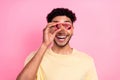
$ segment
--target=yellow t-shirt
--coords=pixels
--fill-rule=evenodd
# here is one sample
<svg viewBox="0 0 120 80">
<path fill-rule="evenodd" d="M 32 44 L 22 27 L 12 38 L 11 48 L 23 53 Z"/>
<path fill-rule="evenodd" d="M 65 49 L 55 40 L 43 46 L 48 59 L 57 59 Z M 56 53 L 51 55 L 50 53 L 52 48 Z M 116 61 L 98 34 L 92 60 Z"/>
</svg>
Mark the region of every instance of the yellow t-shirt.
<svg viewBox="0 0 120 80">
<path fill-rule="evenodd" d="M 43 58 L 37 73 L 37 80 L 98 80 L 96 71 L 93 59 L 85 53 L 78 51 L 75 49 L 74 48 L 72 54 L 62 55 L 63 54 L 58 54 L 54 53 L 51 49 L 48 49 L 45 54 Z M 29 56 L 26 61 L 28 62 L 31 59 L 29 58 L 33 58 L 30 56 Z M 33 56 L 35 54 L 31 55 Z"/>
</svg>

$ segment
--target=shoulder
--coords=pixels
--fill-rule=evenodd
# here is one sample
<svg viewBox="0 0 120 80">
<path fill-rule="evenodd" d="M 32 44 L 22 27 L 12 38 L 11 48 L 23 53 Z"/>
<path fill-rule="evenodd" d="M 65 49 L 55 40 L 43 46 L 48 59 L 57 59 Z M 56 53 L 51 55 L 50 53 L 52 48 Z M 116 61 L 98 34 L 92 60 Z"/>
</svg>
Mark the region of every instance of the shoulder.
<svg viewBox="0 0 120 80">
<path fill-rule="evenodd" d="M 24 62 L 24 66 L 31 60 L 36 53 L 36 51 L 32 51 L 26 58 Z"/>
<path fill-rule="evenodd" d="M 74 49 L 74 53 L 77 58 L 77 60 L 78 58 L 81 64 L 82 62 L 84 66 L 85 65 L 88 67 L 93 67 L 95 64 L 93 57 L 88 54 L 88 53 Z"/>
<path fill-rule="evenodd" d="M 92 55 L 91 57 L 88 53 L 75 49 L 73 49 L 74 55 L 80 59 L 84 60 L 85 61 L 93 61 Z"/>
<path fill-rule="evenodd" d="M 30 52 L 30 53 L 26 58 L 24 62 L 24 66 L 32 59 L 38 50 L 37 50 Z M 49 50 L 49 48 L 48 48 L 45 53 L 47 53 L 51 52 Z M 46 54 L 43 55 L 45 56 Z"/>
</svg>

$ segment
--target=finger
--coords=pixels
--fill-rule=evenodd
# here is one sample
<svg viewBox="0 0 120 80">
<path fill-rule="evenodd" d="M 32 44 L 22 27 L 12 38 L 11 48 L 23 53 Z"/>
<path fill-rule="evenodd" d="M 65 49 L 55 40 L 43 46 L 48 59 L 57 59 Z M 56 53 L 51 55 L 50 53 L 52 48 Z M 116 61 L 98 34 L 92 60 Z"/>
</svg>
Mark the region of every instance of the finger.
<svg viewBox="0 0 120 80">
<path fill-rule="evenodd" d="M 53 34 L 54 36 L 62 29 L 57 29 Z"/>
<path fill-rule="evenodd" d="M 46 28 L 50 28 L 55 26 L 57 23 L 53 22 L 51 22 L 47 24 Z"/>
<path fill-rule="evenodd" d="M 54 26 L 55 28 L 55 24 L 56 25 L 58 24 L 54 22 L 49 22 L 51 23 L 48 23 L 45 29 L 46 32 L 49 32 L 53 34 L 55 30 Z"/>
</svg>

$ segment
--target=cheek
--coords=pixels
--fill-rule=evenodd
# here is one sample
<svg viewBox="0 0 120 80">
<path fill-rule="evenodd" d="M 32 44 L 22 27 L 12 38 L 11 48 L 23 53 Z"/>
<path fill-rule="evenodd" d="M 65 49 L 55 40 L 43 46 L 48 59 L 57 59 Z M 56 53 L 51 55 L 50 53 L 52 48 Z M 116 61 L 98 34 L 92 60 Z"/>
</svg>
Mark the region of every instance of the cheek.
<svg viewBox="0 0 120 80">
<path fill-rule="evenodd" d="M 68 32 L 67 30 L 68 34 L 72 35 L 73 34 L 73 30 L 68 30 Z"/>
</svg>

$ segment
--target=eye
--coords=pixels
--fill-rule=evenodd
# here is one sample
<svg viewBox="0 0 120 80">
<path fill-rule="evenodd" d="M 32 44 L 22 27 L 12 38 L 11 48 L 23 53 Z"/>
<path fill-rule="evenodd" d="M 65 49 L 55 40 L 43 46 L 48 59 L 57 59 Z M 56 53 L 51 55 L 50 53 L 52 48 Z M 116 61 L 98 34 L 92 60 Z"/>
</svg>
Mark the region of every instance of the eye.
<svg viewBox="0 0 120 80">
<path fill-rule="evenodd" d="M 60 29 L 60 25 L 58 23 L 55 27 L 58 29 Z"/>
<path fill-rule="evenodd" d="M 68 30 L 72 29 L 71 28 L 71 25 L 67 24 L 64 24 L 64 27 Z"/>
<path fill-rule="evenodd" d="M 67 28 L 68 30 L 71 29 L 71 26 L 68 26 Z"/>
</svg>

